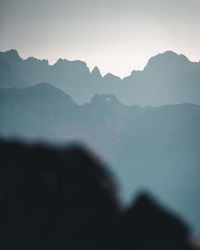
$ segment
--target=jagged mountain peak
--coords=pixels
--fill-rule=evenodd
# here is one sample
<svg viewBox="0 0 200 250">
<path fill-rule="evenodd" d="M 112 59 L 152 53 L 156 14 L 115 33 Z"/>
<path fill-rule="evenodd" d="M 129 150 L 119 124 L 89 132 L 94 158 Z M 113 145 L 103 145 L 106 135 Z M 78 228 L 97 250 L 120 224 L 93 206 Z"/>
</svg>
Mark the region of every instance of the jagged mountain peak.
<svg viewBox="0 0 200 250">
<path fill-rule="evenodd" d="M 39 63 L 42 64 L 49 65 L 49 63 L 47 59 L 38 59 L 34 57 L 30 56 L 32 57 L 28 57 L 27 59 L 23 60 L 28 63 L 35 64 Z"/>
<path fill-rule="evenodd" d="M 15 49 L 10 49 L 10 50 L 3 52 L 0 53 L 4 53 L 8 55 L 18 56 L 19 57 L 18 51 Z"/>
<path fill-rule="evenodd" d="M 61 70 L 61 71 L 66 73 L 66 69 L 68 73 L 70 72 L 69 76 L 71 74 L 79 76 L 81 74 L 86 74 L 88 78 L 90 74 L 90 73 L 89 69 L 87 65 L 84 61 L 78 60 L 71 61 L 69 60 L 60 58 L 55 64 L 50 67 L 53 67 L 55 69 Z"/>
<path fill-rule="evenodd" d="M 69 61 L 67 59 L 59 58 L 56 62 L 55 64 L 67 63 Z"/>
<path fill-rule="evenodd" d="M 0 57 L 4 60 L 9 63 L 10 61 L 11 63 L 11 64 L 16 62 L 23 61 L 23 59 L 19 56 L 18 51 L 14 49 L 10 49 L 10 50 L 4 52 L 0 52 Z"/>
<path fill-rule="evenodd" d="M 96 66 L 95 66 L 91 73 L 91 75 L 95 78 L 99 79 L 103 77 L 102 76 L 98 67 Z"/>
<path fill-rule="evenodd" d="M 160 59 L 165 60 L 178 60 L 182 61 L 189 62 L 189 60 L 185 55 L 176 53 L 176 52 L 169 50 L 166 51 L 162 53 L 160 53 L 154 56 L 149 59 L 150 60 L 156 59 L 156 60 Z"/>
<path fill-rule="evenodd" d="M 149 59 L 147 64 L 144 69 L 144 71 L 151 71 L 168 70 L 173 70 L 171 71 L 183 69 L 187 67 L 191 63 L 187 57 L 182 54 L 178 54 L 174 52 L 169 50 L 170 51 L 165 51 L 164 53 L 160 53 L 154 56 Z"/>
<path fill-rule="evenodd" d="M 67 59 L 59 58 L 54 65 L 55 67 L 55 65 L 70 64 L 74 64 L 79 65 L 77 64 L 84 66 L 86 66 L 87 68 L 87 66 L 86 62 L 79 60 L 72 60 L 72 61 Z"/>
</svg>

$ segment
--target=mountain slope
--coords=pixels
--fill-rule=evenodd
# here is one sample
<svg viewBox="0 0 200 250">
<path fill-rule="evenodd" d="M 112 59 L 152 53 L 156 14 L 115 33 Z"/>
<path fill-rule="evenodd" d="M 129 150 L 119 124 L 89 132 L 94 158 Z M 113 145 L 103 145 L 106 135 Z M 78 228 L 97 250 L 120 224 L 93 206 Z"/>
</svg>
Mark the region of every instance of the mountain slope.
<svg viewBox="0 0 200 250">
<path fill-rule="evenodd" d="M 16 87 L 20 88 L 27 87 L 27 85 L 25 81 L 21 79 L 16 75 L 14 73 L 13 74 L 12 67 L 2 59 L 0 57 L 0 88 L 5 88 Z"/>
<path fill-rule="evenodd" d="M 199 198 L 200 152 L 200 107 L 193 104 L 169 105 L 157 108 L 151 107 L 142 108 L 138 106 L 127 106 L 118 101 L 115 96 L 106 94 L 102 95 L 96 95 L 92 98 L 91 102 L 80 106 L 75 103 L 69 95 L 47 83 L 42 83 L 37 85 L 23 89 L 9 88 L 11 89 L 0 89 L 0 136 L 6 138 L 14 137 L 25 138 L 31 140 L 40 139 L 45 139 L 52 142 L 59 142 L 66 143 L 72 141 L 80 141 L 87 145 L 106 159 L 114 169 L 116 174 L 121 178 L 123 184 L 124 196 L 128 198 L 139 189 L 147 189 L 152 191 L 170 207 L 174 209 L 187 219 L 199 233 L 200 231 L 198 223 L 199 219 L 200 202 Z"/>
<path fill-rule="evenodd" d="M 102 77 L 99 70 L 96 66 L 91 73 L 88 68 L 86 63 L 81 61 L 69 61 L 65 59 L 60 59 L 53 65 L 49 65 L 48 60 L 41 60 L 31 57 L 24 60 L 19 56 L 16 50 L 11 50 L 6 52 L 0 52 L 0 61 L 5 62 L 6 66 L 1 66 L 1 75 L 6 76 L 10 75 L 6 69 L 9 65 L 11 71 L 24 82 L 30 85 L 34 85 L 43 82 L 47 82 L 61 89 L 72 96 L 75 101 L 80 104 L 88 102 L 96 94 L 104 94 L 109 93 L 113 94 L 123 103 L 130 105 L 153 106 L 158 106 L 172 104 L 178 104 L 186 102 L 200 105 L 200 62 L 190 62 L 184 55 L 179 55 L 171 51 L 167 51 L 150 58 L 143 71 L 132 71 L 131 75 L 123 79 L 109 73 Z M 14 84 L 6 83 L 5 77 L 0 77 L 0 86 L 14 86 Z M 15 87 L 20 87 L 17 79 Z"/>
</svg>

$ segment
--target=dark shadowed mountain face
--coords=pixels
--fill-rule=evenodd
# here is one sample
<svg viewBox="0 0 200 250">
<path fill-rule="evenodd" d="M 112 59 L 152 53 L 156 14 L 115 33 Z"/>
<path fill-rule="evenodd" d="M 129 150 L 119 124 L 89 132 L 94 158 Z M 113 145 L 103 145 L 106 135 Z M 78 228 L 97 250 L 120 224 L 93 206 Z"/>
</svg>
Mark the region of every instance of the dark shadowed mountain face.
<svg viewBox="0 0 200 250">
<path fill-rule="evenodd" d="M 195 250 L 191 240 L 191 232 L 187 224 L 175 214 L 163 207 L 147 193 L 140 194 L 134 203 L 127 208 L 122 206 L 112 174 L 98 159 L 82 147 L 75 145 L 68 147 L 55 147 L 45 144 L 29 144 L 13 141 L 0 140 L 0 153 L 1 157 L 0 174 L 0 214 L 1 250 L 53 250 L 57 249 L 84 250 L 156 250 L 160 249 L 171 250 Z"/>
<path fill-rule="evenodd" d="M 153 191 L 165 203 L 170 207 L 174 209 L 188 221 L 197 232 L 200 232 L 199 221 L 200 202 L 199 195 L 199 182 L 200 170 L 199 166 L 200 158 L 200 106 L 192 104 L 169 105 L 160 107 L 150 107 L 142 108 L 138 106 L 127 106 L 123 104 L 112 94 L 96 95 L 92 98 L 91 102 L 80 106 L 75 103 L 69 95 L 47 83 L 42 83 L 31 87 L 20 89 L 13 88 L 0 90 L 0 136 L 4 138 L 11 138 L 16 137 L 33 140 L 38 139 L 45 139 L 52 142 L 60 142 L 64 143 L 72 141 L 79 141 L 87 145 L 95 151 L 102 155 L 113 168 L 117 176 L 121 178 L 123 185 L 123 193 L 127 200 L 128 198 L 139 189 L 147 189 Z"/>
<path fill-rule="evenodd" d="M 75 101 L 80 104 L 87 103 L 96 94 L 110 93 L 115 95 L 121 102 L 129 105 L 154 106 L 173 104 L 179 104 L 185 102 L 193 103 L 199 105 L 200 103 L 200 62 L 190 62 L 184 55 L 179 55 L 171 51 L 156 55 L 149 60 L 143 71 L 132 71 L 131 75 L 123 79 L 109 73 L 102 77 L 99 70 L 96 66 L 91 73 L 85 63 L 81 61 L 69 61 L 65 59 L 60 59 L 53 65 L 49 65 L 47 60 L 41 60 L 31 57 L 24 60 L 19 56 L 16 50 L 12 50 L 5 52 L 0 52 L 0 87 L 24 87 L 26 83 L 29 86 L 43 82 L 47 82 L 61 89 L 72 96 Z"/>
</svg>

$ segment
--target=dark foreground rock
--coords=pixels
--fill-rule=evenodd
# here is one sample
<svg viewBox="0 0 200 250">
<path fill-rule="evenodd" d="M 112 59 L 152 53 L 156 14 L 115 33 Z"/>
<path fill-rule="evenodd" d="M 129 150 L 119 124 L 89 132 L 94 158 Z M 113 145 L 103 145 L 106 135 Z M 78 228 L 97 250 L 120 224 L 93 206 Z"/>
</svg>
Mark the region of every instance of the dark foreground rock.
<svg viewBox="0 0 200 250">
<path fill-rule="evenodd" d="M 0 155 L 1 159 L 0 172 L 0 249 L 38 249 L 44 250 L 59 249 L 80 250 L 84 249 L 91 250 L 107 250 L 114 249 L 119 250 L 134 249 L 138 250 L 149 249 L 186 250 L 195 249 L 189 240 L 190 233 L 186 225 L 179 219 L 162 208 L 146 194 L 141 195 L 131 207 L 123 210 L 117 195 L 116 186 L 110 172 L 93 156 L 84 149 L 78 146 L 55 148 L 43 144 L 30 145 L 14 142 L 8 142 L 0 140 Z"/>
</svg>

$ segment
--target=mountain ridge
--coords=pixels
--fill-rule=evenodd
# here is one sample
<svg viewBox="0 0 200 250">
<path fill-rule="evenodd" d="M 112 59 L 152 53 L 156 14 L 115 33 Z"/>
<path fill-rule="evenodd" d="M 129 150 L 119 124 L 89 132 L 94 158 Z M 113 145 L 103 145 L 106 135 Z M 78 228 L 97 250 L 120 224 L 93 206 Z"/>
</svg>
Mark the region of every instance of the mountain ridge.
<svg viewBox="0 0 200 250">
<path fill-rule="evenodd" d="M 47 82 L 61 89 L 72 96 L 76 103 L 82 104 L 86 103 L 96 94 L 105 94 L 109 93 L 114 95 L 123 103 L 129 105 L 152 106 L 159 106 L 171 104 L 179 104 L 185 102 L 192 103 L 200 105 L 200 62 L 191 62 L 186 56 L 170 51 L 164 52 L 150 58 L 143 70 L 138 71 L 133 70 L 130 75 L 122 79 L 110 73 L 108 73 L 102 76 L 97 66 L 90 72 L 86 63 L 79 60 L 71 61 L 59 58 L 55 64 L 49 65 L 48 60 L 43 60 L 31 57 L 24 60 L 21 58 L 16 50 L 11 50 L 6 52 L 0 52 L 1 70 L 4 77 L 0 78 L 0 87 L 10 87 L 14 86 L 19 87 L 31 86 L 43 82 Z M 13 72 L 10 76 L 13 75 L 11 80 L 8 75 L 9 70 Z"/>
<path fill-rule="evenodd" d="M 54 66 L 56 63 L 61 62 L 79 62 L 85 64 L 87 67 L 87 63 L 84 61 L 79 59 L 73 60 L 69 60 L 66 58 L 58 58 L 55 63 L 51 64 L 49 64 L 49 59 L 39 59 L 35 57 L 31 56 L 28 57 L 23 59 L 19 54 L 17 50 L 18 49 L 9 49 L 11 50 L 4 51 L 0 51 L 0 55 L 2 56 L 2 54 L 6 55 L 6 54 L 14 57 L 18 59 L 16 60 L 24 61 L 35 60 L 46 63 L 49 65 L 47 66 Z M 133 70 L 131 71 L 129 77 L 133 71 L 143 71 L 152 60 L 155 60 L 155 58 L 162 57 L 166 55 L 169 56 L 169 55 L 181 58 L 188 62 L 200 64 L 200 61 L 192 61 L 188 59 L 188 57 L 183 54 L 179 54 L 171 50 L 166 50 L 166 51 L 159 53 L 151 57 L 150 58 L 147 62 L 145 66 L 144 65 L 143 70 Z M 128 77 L 128 76 L 120 77 L 117 75 L 116 75 L 109 72 L 104 75 L 104 76 L 108 74 L 118 77 L 121 79 Z M 96 66 L 91 70 L 91 74 L 93 70 L 96 69 L 100 72 L 99 68 L 100 67 Z"/>
<path fill-rule="evenodd" d="M 11 138 L 25 139 L 31 142 L 35 140 L 44 140 L 55 143 L 68 143 L 75 141 L 83 143 L 103 157 L 112 167 L 117 176 L 120 176 L 123 184 L 124 196 L 127 199 L 141 187 L 150 190 L 163 200 L 171 207 L 189 221 L 197 231 L 200 231 L 198 220 L 200 205 L 198 192 L 199 188 L 200 134 L 199 135 L 200 121 L 200 106 L 193 104 L 173 104 L 160 107 L 150 107 L 128 106 L 118 101 L 116 97 L 111 94 L 96 95 L 89 103 L 83 105 L 77 104 L 73 101 L 71 97 L 61 90 L 47 83 L 42 83 L 37 85 L 21 89 L 15 88 L 0 89 L 0 137 L 8 139 Z M 170 185 L 165 184 L 170 180 Z"/>
</svg>

